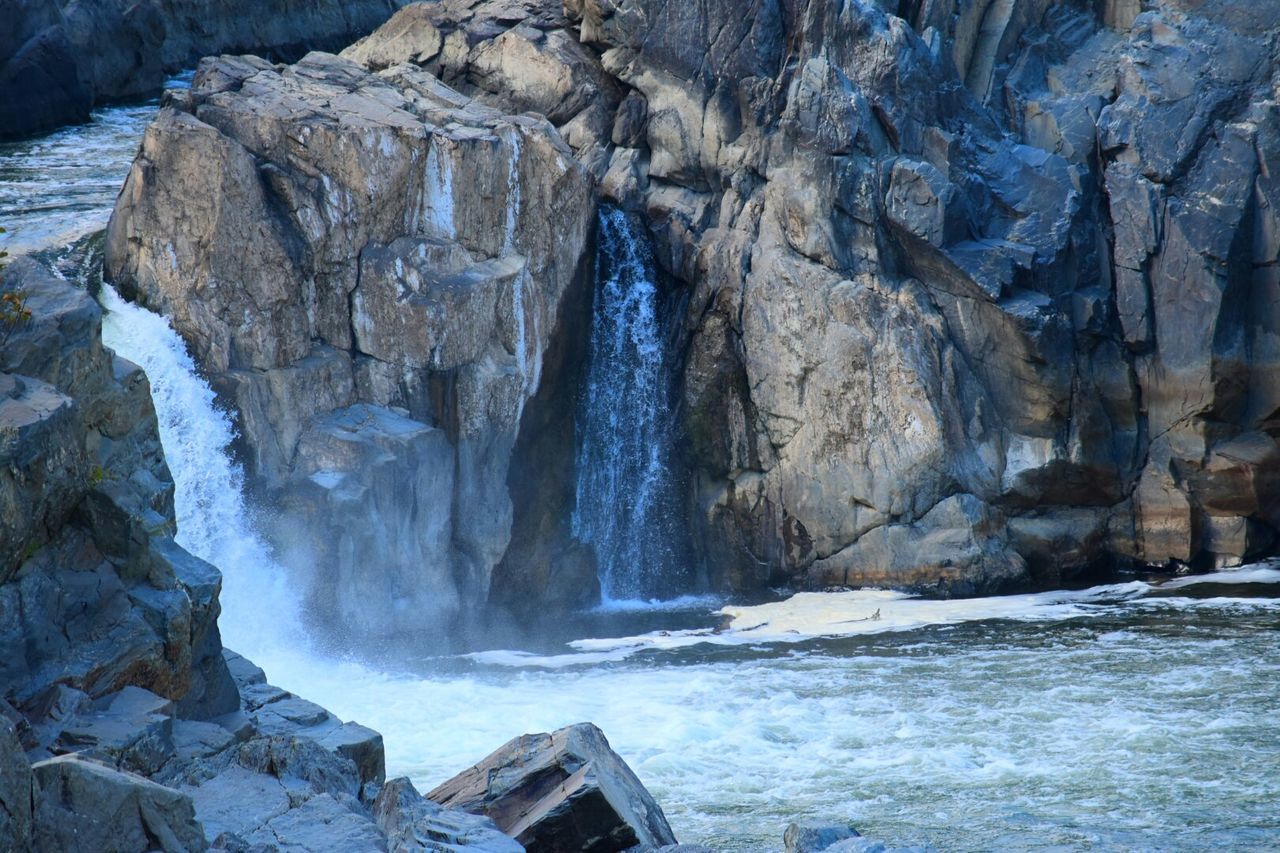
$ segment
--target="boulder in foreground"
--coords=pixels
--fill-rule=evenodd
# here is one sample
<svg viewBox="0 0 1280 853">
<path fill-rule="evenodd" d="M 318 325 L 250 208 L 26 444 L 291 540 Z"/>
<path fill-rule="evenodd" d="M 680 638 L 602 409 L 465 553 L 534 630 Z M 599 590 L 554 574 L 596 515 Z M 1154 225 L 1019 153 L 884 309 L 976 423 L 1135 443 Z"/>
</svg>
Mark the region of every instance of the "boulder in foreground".
<svg viewBox="0 0 1280 853">
<path fill-rule="evenodd" d="M 624 761 L 610 747 L 602 731 L 590 723 L 578 723 L 549 734 L 527 734 L 510 741 L 471 768 L 429 792 L 428 798 L 442 805 L 485 815 L 530 851 L 582 851 L 586 853 L 612 853 L 634 847 L 657 848 L 677 843 L 663 812 Z"/>
</svg>

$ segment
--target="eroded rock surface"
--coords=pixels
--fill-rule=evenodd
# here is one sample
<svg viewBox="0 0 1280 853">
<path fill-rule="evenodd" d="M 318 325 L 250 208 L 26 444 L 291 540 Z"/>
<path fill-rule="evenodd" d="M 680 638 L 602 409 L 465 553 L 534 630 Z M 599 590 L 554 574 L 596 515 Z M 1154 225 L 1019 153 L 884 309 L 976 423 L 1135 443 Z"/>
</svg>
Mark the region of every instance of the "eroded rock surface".
<svg viewBox="0 0 1280 853">
<path fill-rule="evenodd" d="M 512 540 L 513 511 L 506 475 L 526 407 L 542 387 L 544 358 L 570 304 L 581 303 L 581 263 L 593 218 L 592 179 L 545 119 L 502 112 L 459 94 L 416 67 L 397 65 L 377 73 L 329 54 L 311 54 L 294 66 L 274 66 L 254 58 L 213 59 L 203 64 L 190 93 L 175 97 L 149 128 L 109 228 L 106 273 L 127 293 L 169 316 L 240 416 L 244 446 L 259 486 L 289 510 L 278 532 L 298 563 L 316 567 L 313 599 L 325 619 L 361 636 L 421 641 L 487 600 L 491 573 Z M 548 458 L 548 477 L 568 477 Z"/>
<path fill-rule="evenodd" d="M 532 547 L 512 558 L 510 494 L 476 471 L 508 471 L 509 455 L 543 448 L 527 434 L 510 444 L 514 392 L 494 375 L 441 386 L 439 371 L 469 360 L 487 331 L 489 299 L 521 280 L 495 230 L 519 195 L 518 233 L 534 209 L 561 218 L 566 174 L 586 209 L 594 176 L 601 196 L 643 216 L 681 311 L 677 358 L 689 521 L 703 577 L 720 590 L 875 583 L 962 595 L 1049 583 L 1121 564 L 1231 566 L 1273 549 L 1280 529 L 1280 343 L 1276 207 L 1277 3 L 956 2 L 832 4 L 451 0 L 408 6 L 338 59 L 315 56 L 289 70 L 226 58 L 206 68 L 194 94 L 153 128 L 113 225 L 112 271 L 179 324 L 239 403 L 259 468 L 287 480 L 301 433 L 355 402 L 406 408 L 412 419 L 444 429 L 455 454 L 448 583 L 438 602 L 542 601 L 561 564 L 575 583 L 587 570 L 550 517 L 572 511 L 554 482 L 543 510 L 514 524 Z M 473 208 L 423 202 L 417 221 L 376 170 L 399 169 L 422 200 L 472 161 L 461 138 L 451 173 L 431 143 L 406 168 L 403 141 L 444 114 L 486 138 L 500 161 L 514 149 L 501 122 L 522 128 L 522 153 L 541 138 L 568 162 L 522 155 L 507 184 L 477 170 Z M 567 270 L 582 258 L 581 230 L 558 220 L 553 250 L 532 235 L 514 241 L 544 296 L 528 355 L 556 350 Z M 235 204 L 201 211 L 169 241 L 170 201 L 153 174 Z M 301 501 L 317 517 L 336 517 L 318 469 Z M 221 194 L 186 176 L 211 159 L 231 178 Z M 348 160 L 316 154 L 307 134 L 350 139 Z M 416 546 L 438 555 L 439 504 L 435 527 L 415 533 Z M 363 143 L 312 126 L 375 128 Z M 459 290 L 442 282 L 458 275 L 491 284 Z M 464 418 L 465 401 L 483 401 L 487 419 Z M 561 257 L 551 278 L 538 271 L 548 251 Z M 251 265 L 229 247 L 253 244 Z M 507 590 L 492 590 L 493 565 Z"/>
<path fill-rule="evenodd" d="M 965 594 L 1041 582 L 1113 563 L 1232 565 L 1273 548 L 1277 436 L 1275 191 L 1277 3 L 930 3 L 882 4 L 670 4 L 588 1 L 565 4 L 583 42 L 599 51 L 602 67 L 626 87 L 610 130 L 576 147 L 591 164 L 608 157 L 601 191 L 647 216 L 667 272 L 689 289 L 683 408 L 692 463 L 694 535 L 715 585 L 737 589 L 782 580 L 804 585 L 877 583 Z M 1246 496 L 1228 509 L 1225 492 Z"/>
<path fill-rule="evenodd" d="M 633 848 L 654 849 L 677 843 L 662 811 L 620 756 L 613 752 L 601 731 L 589 723 L 581 723 L 546 734 L 524 735 L 509 742 L 469 769 L 431 791 L 427 796 L 438 804 L 486 815 L 530 851 L 590 851 L 594 853 L 612 853 Z"/>
</svg>

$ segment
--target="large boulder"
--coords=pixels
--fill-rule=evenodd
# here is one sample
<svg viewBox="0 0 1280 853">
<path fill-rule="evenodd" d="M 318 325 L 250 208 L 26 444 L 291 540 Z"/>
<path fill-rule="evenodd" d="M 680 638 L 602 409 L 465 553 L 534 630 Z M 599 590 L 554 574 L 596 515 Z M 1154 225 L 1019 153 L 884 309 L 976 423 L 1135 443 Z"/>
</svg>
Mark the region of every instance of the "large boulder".
<svg viewBox="0 0 1280 853">
<path fill-rule="evenodd" d="M 72 850 L 129 851 L 159 849 L 169 853 L 194 853 L 207 848 L 203 827 L 196 818 L 190 797 L 130 773 L 122 772 L 75 755 L 65 755 L 35 763 L 31 769 L 35 782 L 36 850 Z"/>
<path fill-rule="evenodd" d="M 580 723 L 546 734 L 523 735 L 509 742 L 469 769 L 431 791 L 427 798 L 445 806 L 486 815 L 530 851 L 585 851 L 609 853 L 634 847 L 655 848 L 677 843 L 661 809 L 620 756 L 613 752 L 601 731 L 589 723 Z"/>
<path fill-rule="evenodd" d="M 331 55 L 311 54 L 295 66 L 279 67 L 251 58 L 207 60 L 190 90 L 150 126 L 109 228 L 106 274 L 126 292 L 171 316 L 218 388 L 236 405 L 255 483 L 287 508 L 278 533 L 296 563 L 315 567 L 314 600 L 322 622 L 362 636 L 424 643 L 424 627 L 445 628 L 460 611 L 473 610 L 488 597 L 491 572 L 510 544 L 514 511 L 506 477 L 524 413 L 541 387 L 544 356 L 562 325 L 562 304 L 571 298 L 591 224 L 591 179 L 544 119 L 503 114 L 464 97 L 412 66 L 396 65 L 377 74 Z M 546 459 L 549 476 L 567 476 Z"/>
</svg>

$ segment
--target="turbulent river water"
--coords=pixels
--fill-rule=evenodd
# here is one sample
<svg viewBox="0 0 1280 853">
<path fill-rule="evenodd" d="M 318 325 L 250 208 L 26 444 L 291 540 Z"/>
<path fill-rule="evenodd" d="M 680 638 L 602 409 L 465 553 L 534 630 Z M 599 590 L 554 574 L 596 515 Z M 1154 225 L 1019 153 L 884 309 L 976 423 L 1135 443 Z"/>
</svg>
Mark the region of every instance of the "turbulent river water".
<svg viewBox="0 0 1280 853">
<path fill-rule="evenodd" d="M 737 608 L 706 599 L 584 616 L 576 640 L 375 668 L 312 651 L 298 623 L 291 585 L 253 530 L 238 470 L 226 453 L 232 427 L 166 322 L 103 289 L 106 342 L 148 370 L 177 494 L 180 541 L 224 570 L 224 642 L 263 665 L 273 681 L 384 733 L 390 774 L 410 775 L 425 791 L 516 734 L 589 719 L 597 723 L 660 801 L 681 840 L 733 851 L 777 850 L 787 822 L 798 817 L 851 821 L 866 834 L 893 843 L 929 843 L 941 850 L 1044 849 L 1277 849 L 1280 840 L 1280 567 L 1264 566 L 1158 584 L 1138 581 L 1087 590 L 934 603 L 879 591 L 798 595 L 784 602 Z M 130 158 L 148 108 L 100 111 L 94 124 L 0 150 L 0 222 L 19 222 L 28 246 L 51 245 L 104 222 Z M 80 185 L 59 175 L 98 175 Z"/>
</svg>

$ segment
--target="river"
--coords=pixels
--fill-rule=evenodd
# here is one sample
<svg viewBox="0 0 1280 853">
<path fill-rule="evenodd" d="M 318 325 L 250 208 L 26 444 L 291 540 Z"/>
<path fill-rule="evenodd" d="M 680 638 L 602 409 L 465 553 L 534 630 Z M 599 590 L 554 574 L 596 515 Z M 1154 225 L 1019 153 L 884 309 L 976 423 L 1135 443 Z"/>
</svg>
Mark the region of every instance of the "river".
<svg viewBox="0 0 1280 853">
<path fill-rule="evenodd" d="M 588 719 L 598 724 L 659 800 L 681 840 L 729 851 L 777 850 L 786 824 L 796 817 L 851 821 L 865 834 L 892 843 L 928 843 L 942 850 L 1043 849 L 1277 849 L 1280 835 L 1280 569 L 1273 565 L 1160 583 L 1137 580 L 1088 590 L 935 603 L 876 591 L 805 595 L 754 607 L 728 608 L 733 627 L 719 631 L 721 602 L 706 599 L 584 617 L 578 640 L 456 657 L 418 659 L 379 669 L 312 650 L 299 626 L 289 582 L 254 532 L 235 463 L 226 455 L 231 427 L 167 323 L 103 290 L 105 340 L 150 375 L 167 455 L 177 486 L 180 542 L 225 572 L 223 640 L 263 665 L 272 681 L 384 733 L 389 771 L 429 789 L 516 734 Z M 104 225 L 152 106 L 99 110 L 91 124 L 0 148 L 0 223 L 11 229 L 0 249 L 51 248 Z"/>
</svg>

